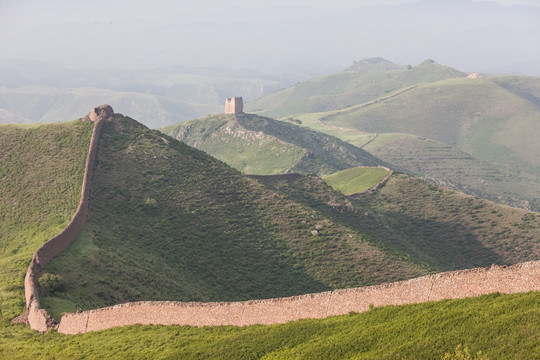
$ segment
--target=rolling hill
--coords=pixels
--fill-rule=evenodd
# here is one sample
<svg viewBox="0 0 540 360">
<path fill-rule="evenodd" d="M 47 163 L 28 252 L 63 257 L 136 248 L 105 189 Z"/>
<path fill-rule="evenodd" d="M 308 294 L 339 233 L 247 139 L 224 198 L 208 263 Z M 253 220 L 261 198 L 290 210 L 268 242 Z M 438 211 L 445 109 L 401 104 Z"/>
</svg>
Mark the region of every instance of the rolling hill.
<svg viewBox="0 0 540 360">
<path fill-rule="evenodd" d="M 47 265 L 45 272 L 60 275 L 70 284 L 65 292 L 50 294 L 41 298 L 42 305 L 55 315 L 65 311 L 94 308 L 128 301 L 145 300 L 226 301 L 287 296 L 331 289 L 373 284 L 418 276 L 427 273 L 426 269 L 381 246 L 377 240 L 329 219 L 317 211 L 292 200 L 214 159 L 202 152 L 129 120 L 104 123 L 97 155 L 90 204 L 90 215 L 80 234 L 70 247 Z"/>
<path fill-rule="evenodd" d="M 467 76 L 466 74 L 446 66 L 438 64 L 432 60 L 427 60 L 416 66 L 399 66 L 381 58 L 368 58 L 355 63 L 350 67 L 341 72 L 297 84 L 247 104 L 246 111 L 270 117 L 279 118 L 289 115 L 336 110 L 367 102 L 400 89 L 405 89 L 424 83 Z"/>
<path fill-rule="evenodd" d="M 104 103 L 111 104 L 119 111 L 130 114 L 149 127 L 157 128 L 214 113 L 222 109 L 224 98 L 233 94 L 242 94 L 246 100 L 258 98 L 287 85 L 310 78 L 314 74 L 308 70 L 284 70 L 279 73 L 217 68 L 185 67 L 168 67 L 148 69 L 74 69 L 38 61 L 22 60 L 0 60 L 0 123 L 12 123 L 57 122 L 78 117 L 96 104 Z"/>
<path fill-rule="evenodd" d="M 509 91 L 510 84 L 518 86 L 520 78 L 494 77 L 473 79 L 469 78 L 445 80 L 426 84 L 366 106 L 353 107 L 324 117 L 321 121 L 332 126 L 337 126 L 379 133 L 408 133 L 439 141 L 462 150 L 477 158 L 488 162 L 504 170 L 536 176 L 540 175 L 540 160 L 537 155 L 540 151 L 540 106 L 535 102 L 536 96 L 533 92 L 524 89 Z"/>
<path fill-rule="evenodd" d="M 314 173 L 321 175 L 326 175 L 355 166 L 375 166 L 385 164 L 365 151 L 335 137 L 331 136 L 292 124 L 281 122 L 268 118 L 250 114 L 226 115 L 222 114 L 194 120 L 161 129 L 165 133 L 173 137 L 210 154 L 232 166 L 243 173 L 252 174 L 276 174 L 289 172 Z"/>
<path fill-rule="evenodd" d="M 104 124 L 95 165 L 89 219 L 73 245 L 49 264 L 44 271 L 62 276 L 67 289 L 43 294 L 42 304 L 55 314 L 136 299 L 242 299 L 383 282 L 422 275 L 434 268 L 459 268 L 478 263 L 513 263 L 537 255 L 537 215 L 438 189 L 404 175 L 393 175 L 387 186 L 366 197 L 350 199 L 333 190 L 315 175 L 277 176 L 250 178 L 197 150 L 147 128 L 127 117 Z M 492 356 L 511 353 L 526 356 L 534 351 L 531 333 L 535 333 L 537 307 L 536 294 L 494 295 L 473 299 L 387 308 L 321 320 L 300 321 L 279 326 L 257 326 L 241 328 L 131 327 L 77 336 L 33 333 L 22 325 L 7 323 L 23 307 L 22 276 L 34 249 L 65 226 L 79 199 L 82 170 L 91 131 L 91 124 L 79 121 L 54 125 L 0 126 L 2 137 L 2 219 L 13 216 L 15 223 L 3 229 L 1 265 L 15 269 L 1 276 L 2 304 L 0 355 L 11 358 L 63 356 L 112 357 L 132 354 L 225 357 L 224 343 L 232 354 L 291 356 L 336 356 L 345 354 L 373 357 L 381 346 L 363 346 L 349 340 L 348 334 L 376 345 L 380 330 L 389 335 L 396 347 L 385 348 L 386 353 L 409 357 L 451 353 L 461 344 L 475 352 L 482 349 Z M 478 332 L 485 332 L 487 326 L 496 341 L 478 341 Z M 429 324 L 431 317 L 448 320 L 435 331 Z M 410 331 L 410 325 L 431 331 Z M 514 347 L 500 347 L 500 339 Z M 418 238 L 422 241 L 411 245 L 409 240 Z M 179 330 L 188 337 L 179 339 Z"/>
<path fill-rule="evenodd" d="M 289 177 L 283 176 L 256 177 L 267 185 L 306 205 L 316 209 L 335 221 L 362 232 L 379 241 L 391 251 L 397 251 L 410 259 L 441 271 L 460 269 L 496 264 L 510 264 L 523 261 L 535 260 L 540 257 L 540 248 L 537 240 L 540 236 L 539 214 L 519 209 L 513 208 L 470 196 L 462 193 L 437 187 L 404 174 L 394 173 L 381 188 L 375 191 L 348 197 L 335 191 L 320 178 L 313 175 Z"/>
<path fill-rule="evenodd" d="M 282 122 L 293 123 L 332 135 L 360 147 L 397 168 L 435 183 L 506 204 L 536 211 L 540 209 L 539 145 L 540 121 L 540 80 L 534 77 L 512 76 L 485 76 L 465 77 L 465 73 L 428 61 L 411 68 L 398 67 L 382 59 L 365 59 L 346 71 L 296 85 L 248 104 L 247 109 L 278 117 Z M 362 76 L 372 76 L 370 86 L 385 91 L 370 91 L 351 80 L 356 66 Z M 357 93 L 350 101 L 334 102 L 334 98 L 346 98 L 351 86 Z M 312 100 L 321 105 L 317 108 L 297 105 Z M 387 87 L 389 81 L 398 78 L 404 80 L 394 87 Z M 318 81 L 326 85 L 317 87 Z"/>
</svg>

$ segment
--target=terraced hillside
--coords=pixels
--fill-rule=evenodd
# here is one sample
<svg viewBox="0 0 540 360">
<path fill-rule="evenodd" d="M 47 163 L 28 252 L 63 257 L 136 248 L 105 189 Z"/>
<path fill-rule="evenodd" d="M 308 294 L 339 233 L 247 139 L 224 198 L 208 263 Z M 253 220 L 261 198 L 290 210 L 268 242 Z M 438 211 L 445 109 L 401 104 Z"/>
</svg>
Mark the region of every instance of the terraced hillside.
<svg viewBox="0 0 540 360">
<path fill-rule="evenodd" d="M 226 115 L 222 114 L 194 120 L 162 129 L 164 133 L 206 152 L 247 174 L 275 174 L 291 172 L 308 173 L 315 173 L 321 175 L 326 175 L 355 166 L 376 166 L 384 163 L 363 150 L 337 138 L 292 124 L 281 122 L 268 118 L 250 114 Z"/>
<path fill-rule="evenodd" d="M 41 298 L 42 305 L 55 316 L 64 311 L 93 308 L 135 300 L 171 300 L 194 301 L 236 300 L 275 297 L 386 282 L 426 274 L 427 270 L 377 246 L 377 241 L 331 220 L 317 211 L 293 201 L 201 152 L 177 141 L 125 119 L 104 124 L 98 150 L 90 206 L 90 216 L 81 233 L 69 249 L 49 263 L 45 270 L 63 277 L 69 284 L 65 292 L 55 292 Z"/>
<path fill-rule="evenodd" d="M 534 177 L 503 170 L 485 161 L 480 160 L 463 151 L 437 141 L 409 134 L 386 133 L 377 135 L 368 143 L 363 148 L 379 158 L 400 168 L 415 176 L 442 186 L 508 205 L 536 211 L 540 210 L 540 184 Z"/>
<path fill-rule="evenodd" d="M 536 176 L 540 175 L 540 159 L 537 155 L 540 151 L 540 106 L 535 102 L 536 96 L 533 92 L 519 87 L 520 78 L 496 77 L 489 77 L 477 79 L 456 79 L 440 81 L 422 85 L 391 98 L 383 99 L 370 105 L 353 107 L 324 117 L 322 121 L 329 125 L 380 133 L 408 133 L 439 141 L 462 150 L 477 158 L 488 162 L 502 169 Z M 511 86 L 515 87 L 512 91 L 508 90 Z M 535 81 L 540 83 L 540 78 Z"/>
<path fill-rule="evenodd" d="M 34 252 L 38 247 L 57 234 L 67 225 L 79 203 L 83 172 L 92 130 L 92 124 L 79 121 L 66 123 L 24 126 L 14 125 L 0 125 L 0 270 L 0 312 L 3 317 L 10 318 L 22 312 L 24 308 L 23 281 L 28 265 Z"/>
<path fill-rule="evenodd" d="M 405 89 L 419 84 L 454 78 L 468 76 L 459 71 L 437 63 L 431 60 L 427 60 L 416 66 L 399 66 L 381 58 L 368 58 L 360 61 L 344 71 L 323 77 L 303 82 L 247 104 L 246 111 L 274 118 L 279 118 L 299 114 L 336 110 L 367 102 L 401 89 Z"/>
</svg>

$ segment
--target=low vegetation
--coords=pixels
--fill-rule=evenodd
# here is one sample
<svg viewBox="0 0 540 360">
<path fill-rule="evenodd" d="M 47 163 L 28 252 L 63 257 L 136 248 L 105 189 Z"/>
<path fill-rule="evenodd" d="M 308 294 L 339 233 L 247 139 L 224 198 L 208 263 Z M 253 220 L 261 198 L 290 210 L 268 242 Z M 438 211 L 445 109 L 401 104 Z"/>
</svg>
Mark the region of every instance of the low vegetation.
<svg viewBox="0 0 540 360">
<path fill-rule="evenodd" d="M 88 221 L 74 243 L 46 266 L 46 271 L 63 277 L 69 284 L 66 290 L 42 298 L 42 304 L 56 317 L 62 312 L 93 308 L 136 300 L 226 301 L 276 297 L 381 283 L 419 276 L 428 273 L 426 269 L 384 249 L 361 231 L 336 223 L 317 211 L 296 202 L 225 165 L 202 152 L 161 134 L 125 120 L 104 124 L 96 160 Z"/>
<path fill-rule="evenodd" d="M 162 129 L 164 133 L 210 154 L 232 166 L 243 173 L 265 175 L 276 174 L 288 172 L 313 173 L 320 175 L 326 175 L 355 166 L 375 166 L 383 164 L 380 160 L 363 150 L 337 138 L 294 124 L 277 121 L 272 119 L 250 114 L 240 114 L 236 116 L 230 115 L 217 115 L 191 121 Z"/>
<path fill-rule="evenodd" d="M 302 320 L 280 325 L 235 327 L 131 326 L 75 336 L 66 336 L 51 332 L 44 335 L 33 332 L 24 326 L 3 324 L 0 328 L 0 357 L 12 359 L 43 358 L 80 358 L 95 359 L 112 358 L 199 359 L 203 358 L 222 359 L 263 359 L 278 358 L 341 359 L 345 358 L 366 359 L 468 359 L 459 356 L 469 353 L 472 359 L 535 359 L 539 353 L 538 334 L 540 330 L 540 292 L 509 295 L 493 294 L 470 299 L 450 300 L 412 305 L 382 307 L 358 314 L 352 314 L 317 320 Z"/>
<path fill-rule="evenodd" d="M 540 224 L 537 213 L 509 207 L 473 197 L 454 191 L 436 187 L 425 182 L 403 174 L 393 174 L 380 190 L 351 198 L 334 191 L 322 180 L 315 176 L 306 176 L 287 179 L 272 177 L 262 180 L 269 186 L 287 194 L 296 200 L 316 209 L 337 222 L 358 230 L 379 241 L 390 249 L 400 251 L 403 256 L 433 269 L 443 271 L 485 266 L 493 264 L 511 264 L 524 261 L 540 259 Z"/>
<path fill-rule="evenodd" d="M 355 167 L 332 174 L 328 176 L 324 177 L 324 181 L 333 188 L 339 191 L 345 195 L 349 195 L 363 192 L 375 186 L 385 178 L 390 172 L 384 168 Z"/>
<path fill-rule="evenodd" d="M 381 58 L 372 58 L 359 61 L 349 68 L 337 73 L 300 83 L 247 104 L 246 107 L 247 111 L 266 116 L 278 118 L 306 113 L 332 111 L 371 101 L 379 97 L 386 96 L 397 90 L 420 84 L 459 77 L 466 77 L 464 73 L 428 60 L 416 66 L 399 66 Z"/>
<path fill-rule="evenodd" d="M 34 252 L 45 242 L 59 233 L 66 226 L 73 215 L 79 203 L 85 162 L 88 150 L 93 124 L 79 121 L 74 122 L 31 126 L 5 125 L 0 126 L 0 310 L 3 317 L 12 318 L 24 310 L 24 294 L 23 283 L 25 274 Z"/>
</svg>

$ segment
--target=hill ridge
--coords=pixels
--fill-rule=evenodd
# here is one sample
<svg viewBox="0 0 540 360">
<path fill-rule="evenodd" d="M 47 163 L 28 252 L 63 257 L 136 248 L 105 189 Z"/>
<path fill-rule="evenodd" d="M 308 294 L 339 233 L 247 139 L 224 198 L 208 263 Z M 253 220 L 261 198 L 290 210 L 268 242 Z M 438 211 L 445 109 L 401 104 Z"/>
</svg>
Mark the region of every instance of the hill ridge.
<svg viewBox="0 0 540 360">
<path fill-rule="evenodd" d="M 107 120 L 112 120 L 117 116 L 109 105 L 102 105 L 93 109 L 82 121 L 92 121 L 94 126 L 85 165 L 81 193 L 81 197 L 77 209 L 69 223 L 61 232 L 61 233 L 48 241 L 36 250 L 27 271 L 24 282 L 27 321 L 32 329 L 42 332 L 47 331 L 54 326 L 54 319 L 46 310 L 42 308 L 39 299 L 38 280 L 45 265 L 61 252 L 67 248 L 77 235 L 85 222 L 88 212 L 88 201 L 91 184 L 92 172 L 94 165 L 98 142 L 99 137 L 103 122 Z"/>
</svg>

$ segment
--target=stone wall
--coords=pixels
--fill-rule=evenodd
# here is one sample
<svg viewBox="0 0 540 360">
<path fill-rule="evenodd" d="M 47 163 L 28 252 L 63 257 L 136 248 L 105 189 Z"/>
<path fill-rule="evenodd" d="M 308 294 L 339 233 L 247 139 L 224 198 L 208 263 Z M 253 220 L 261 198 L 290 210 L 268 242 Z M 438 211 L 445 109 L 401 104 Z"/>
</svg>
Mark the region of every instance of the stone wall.
<svg viewBox="0 0 540 360">
<path fill-rule="evenodd" d="M 63 315 L 57 331 L 66 334 L 76 334 L 135 324 L 146 324 L 208 326 L 230 325 L 241 326 L 256 324 L 270 324 L 283 323 L 304 318 L 321 318 L 348 313 L 352 311 L 361 312 L 368 310 L 370 306 L 398 305 L 478 296 L 494 292 L 509 293 L 540 291 L 540 260 L 508 266 L 493 266 L 489 268 L 480 268 L 442 273 L 399 282 L 369 287 L 339 290 L 291 297 L 237 302 L 190 303 L 174 302 L 138 302 L 123 304 L 105 308 Z"/>
<path fill-rule="evenodd" d="M 57 255 L 68 247 L 78 234 L 86 220 L 88 213 L 88 201 L 93 168 L 95 161 L 99 136 L 103 121 L 114 115 L 110 106 L 103 105 L 92 110 L 92 112 L 85 117 L 82 121 L 93 121 L 94 125 L 85 166 L 82 184 L 81 195 L 80 201 L 77 209 L 69 224 L 61 233 L 44 244 L 34 253 L 32 260 L 26 274 L 24 284 L 28 321 L 32 329 L 44 332 L 54 325 L 54 321 L 48 312 L 40 307 L 39 297 L 38 280 L 44 267 L 48 263 Z"/>
</svg>

